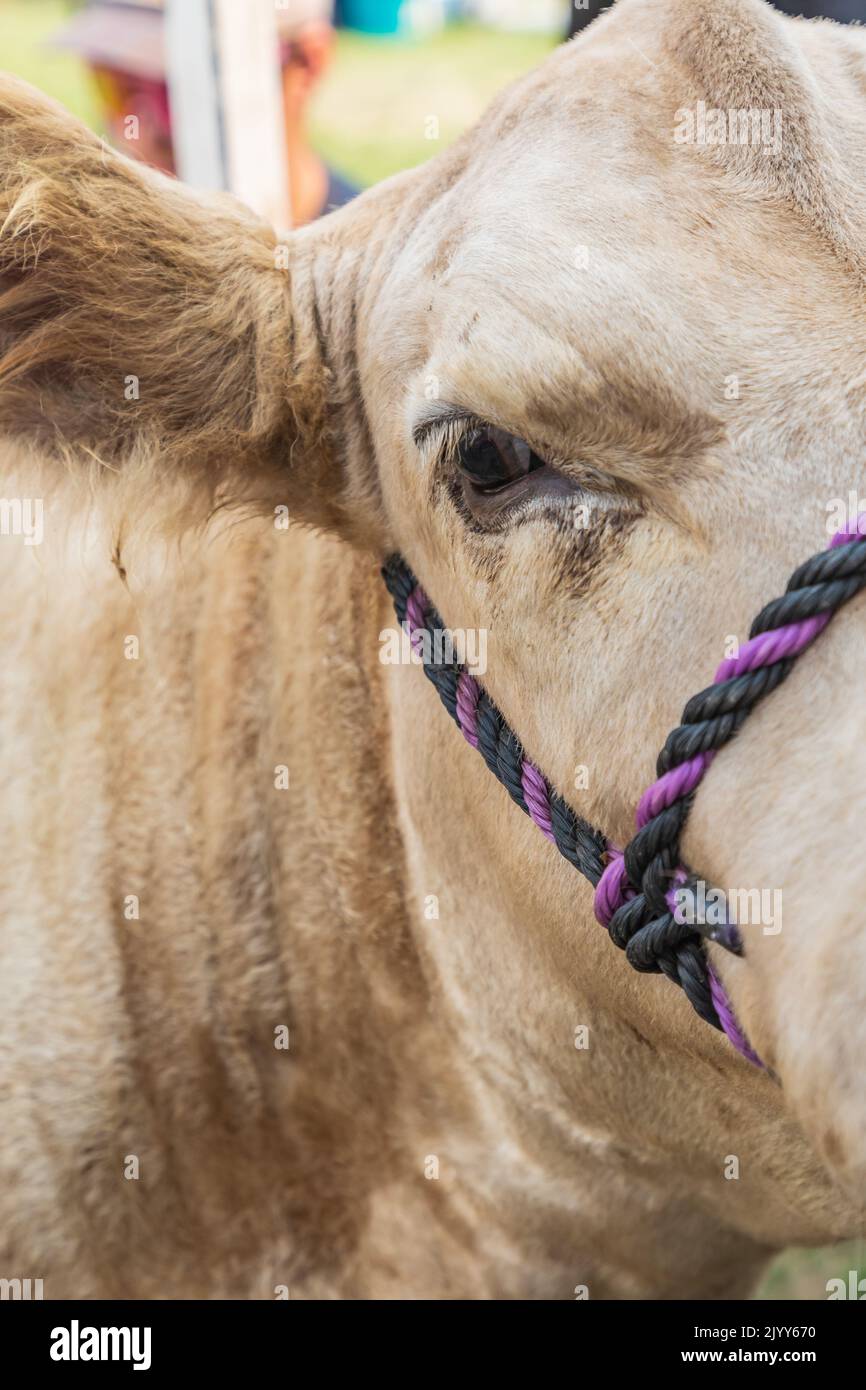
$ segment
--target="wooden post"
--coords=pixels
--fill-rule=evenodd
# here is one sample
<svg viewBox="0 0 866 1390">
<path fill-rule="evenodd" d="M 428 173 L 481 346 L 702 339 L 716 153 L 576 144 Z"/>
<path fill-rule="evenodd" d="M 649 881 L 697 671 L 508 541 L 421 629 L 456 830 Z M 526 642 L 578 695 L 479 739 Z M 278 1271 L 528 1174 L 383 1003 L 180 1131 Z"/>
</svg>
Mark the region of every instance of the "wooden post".
<svg viewBox="0 0 866 1390">
<path fill-rule="evenodd" d="M 280 75 L 277 9 L 274 0 L 166 0 L 166 43 L 167 67 L 178 174 L 193 186 L 210 189 L 228 189 L 283 233 L 291 222 L 284 116 Z"/>
<path fill-rule="evenodd" d="M 166 0 L 165 15 L 166 66 L 172 119 L 172 133 L 178 174 L 185 181 L 196 187 L 208 189 L 228 189 L 228 177 L 224 143 L 215 21 L 211 0 Z"/>
</svg>

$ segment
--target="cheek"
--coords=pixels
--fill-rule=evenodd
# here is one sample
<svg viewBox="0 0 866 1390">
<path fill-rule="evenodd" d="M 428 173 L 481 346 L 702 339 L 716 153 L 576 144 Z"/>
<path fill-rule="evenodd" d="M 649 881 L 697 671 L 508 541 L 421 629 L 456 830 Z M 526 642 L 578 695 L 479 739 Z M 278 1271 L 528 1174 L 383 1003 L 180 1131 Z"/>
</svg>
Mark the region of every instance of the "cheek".
<svg viewBox="0 0 866 1390">
<path fill-rule="evenodd" d="M 656 756 L 688 697 L 707 683 L 720 655 L 715 595 L 711 585 L 697 601 L 694 547 L 647 518 L 591 517 L 585 529 L 565 528 L 550 519 L 520 522 L 498 536 L 471 533 L 443 495 L 424 510 L 422 484 L 405 478 L 401 547 L 409 564 L 421 578 L 444 623 L 467 633 L 486 658 L 482 682 L 533 760 L 580 815 L 620 842 L 631 837 L 638 796 L 653 778 Z"/>
<path fill-rule="evenodd" d="M 844 632 L 845 617 L 823 637 L 828 666 L 801 666 L 755 713 L 710 770 L 695 801 L 683 847 L 688 860 L 706 880 L 735 895 L 745 952 L 743 960 L 721 959 L 718 967 L 735 1009 L 756 1050 L 781 1080 L 784 1098 L 821 1158 L 849 1192 L 862 1191 L 866 1180 L 866 1091 L 862 1061 L 866 1050 L 866 936 L 862 924 L 862 825 L 860 795 L 866 773 L 866 745 L 854 735 L 861 717 L 852 713 L 846 691 L 863 688 L 866 660 Z M 844 674 L 834 704 L 830 671 Z M 802 711 L 821 710 L 818 721 Z M 813 688 L 825 676 L 828 690 Z"/>
<path fill-rule="evenodd" d="M 376 438 L 375 456 L 379 490 L 391 533 L 406 562 L 416 571 L 428 573 L 425 567 L 437 553 L 444 552 L 453 544 L 453 537 L 449 537 L 442 527 L 437 508 L 431 503 L 429 471 L 414 450 L 407 449 L 405 441 L 395 432 Z"/>
<path fill-rule="evenodd" d="M 703 585 L 693 545 L 643 517 L 626 524 L 611 516 L 578 534 L 564 534 L 548 523 L 521 525 L 502 542 L 480 611 L 489 628 L 489 688 L 529 754 L 580 814 L 619 842 L 631 837 L 638 797 L 654 777 L 657 756 L 670 729 L 678 723 L 685 700 L 708 683 L 722 653 L 720 633 L 726 631 L 713 584 Z"/>
<path fill-rule="evenodd" d="M 620 622 L 620 575 L 624 538 L 605 537 L 603 526 L 582 536 L 560 533 L 553 524 L 523 524 L 503 542 L 485 606 L 489 624 L 489 689 L 531 758 L 579 813 L 605 831 L 622 820 L 612 790 L 622 778 L 624 739 L 617 720 L 624 692 L 633 686 L 633 669 L 628 637 Z M 640 715 L 633 711 L 630 719 L 635 726 Z"/>
</svg>

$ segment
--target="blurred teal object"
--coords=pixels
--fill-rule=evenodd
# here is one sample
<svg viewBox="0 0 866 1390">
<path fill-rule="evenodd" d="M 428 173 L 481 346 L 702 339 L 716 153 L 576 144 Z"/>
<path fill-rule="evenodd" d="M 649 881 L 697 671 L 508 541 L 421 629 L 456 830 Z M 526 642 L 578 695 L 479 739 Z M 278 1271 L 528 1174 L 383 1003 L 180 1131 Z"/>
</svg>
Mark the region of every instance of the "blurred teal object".
<svg viewBox="0 0 866 1390">
<path fill-rule="evenodd" d="M 348 27 L 370 33 L 384 34 L 396 33 L 399 27 L 399 17 L 403 0 L 343 0 L 341 7 L 342 22 Z"/>
</svg>

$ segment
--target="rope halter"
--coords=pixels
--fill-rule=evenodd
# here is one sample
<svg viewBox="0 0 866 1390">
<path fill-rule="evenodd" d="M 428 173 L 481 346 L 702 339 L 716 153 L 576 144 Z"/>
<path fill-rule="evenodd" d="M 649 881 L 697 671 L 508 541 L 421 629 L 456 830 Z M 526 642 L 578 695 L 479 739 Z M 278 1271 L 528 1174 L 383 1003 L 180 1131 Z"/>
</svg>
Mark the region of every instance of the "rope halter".
<svg viewBox="0 0 866 1390">
<path fill-rule="evenodd" d="M 657 760 L 656 778 L 638 802 L 635 834 L 623 851 L 569 807 L 529 758 L 494 702 L 470 672 L 426 636 L 444 630 L 441 618 L 402 557 L 393 555 L 382 570 L 399 620 L 448 713 L 513 799 L 557 849 L 594 886 L 595 915 L 636 971 L 662 973 L 683 989 L 699 1017 L 724 1032 L 737 1050 L 754 1065 L 763 1065 L 742 1030 L 722 984 L 705 955 L 706 939 L 737 955 L 743 952 L 737 924 L 729 921 L 714 925 L 684 920 L 681 904 L 696 887 L 698 879 L 680 860 L 680 844 L 698 786 L 717 752 L 731 740 L 754 708 L 786 679 L 798 658 L 822 632 L 838 609 L 866 585 L 866 513 L 836 533 L 826 548 L 795 570 L 783 595 L 765 606 L 752 623 L 749 640 L 717 669 L 713 683 L 686 703 L 681 724 L 670 733 Z"/>
</svg>

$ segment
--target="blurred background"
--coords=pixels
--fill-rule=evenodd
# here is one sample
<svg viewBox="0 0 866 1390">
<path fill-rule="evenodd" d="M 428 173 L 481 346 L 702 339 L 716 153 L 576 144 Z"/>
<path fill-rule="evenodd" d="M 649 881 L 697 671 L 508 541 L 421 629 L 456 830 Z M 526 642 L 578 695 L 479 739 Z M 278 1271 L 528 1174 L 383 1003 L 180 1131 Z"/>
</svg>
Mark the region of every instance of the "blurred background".
<svg viewBox="0 0 866 1390">
<path fill-rule="evenodd" d="M 611 0 L 274 0 L 282 41 L 281 57 L 292 188 L 293 220 L 296 225 L 346 200 L 352 192 L 426 159 L 449 144 L 477 119 L 497 91 L 541 60 L 553 47 L 591 22 Z M 174 170 L 162 34 L 162 0 L 0 0 L 0 64 L 36 83 L 132 155 Z M 776 0 L 777 7 L 792 14 L 866 20 L 866 0 Z M 142 128 L 136 141 L 123 138 L 121 122 L 128 111 L 138 112 Z"/>
<path fill-rule="evenodd" d="M 294 114 L 302 103 L 306 142 L 344 183 L 359 189 L 432 156 L 474 122 L 498 90 L 538 62 L 568 34 L 572 7 L 568 0 L 337 0 L 277 0 L 278 21 L 284 36 L 284 86 Z M 163 165 L 170 162 L 167 138 L 168 112 L 161 45 L 152 35 L 163 26 L 160 0 L 82 5 L 60 0 L 0 0 L 0 63 L 51 93 L 98 131 L 112 136 L 127 152 Z M 141 138 L 124 141 L 117 120 L 130 110 L 141 116 Z M 294 222 L 309 220 L 310 206 L 295 207 Z M 601 5 L 589 0 L 581 18 L 589 18 Z"/>
<path fill-rule="evenodd" d="M 452 142 L 480 116 L 494 94 L 599 14 L 603 0 L 335 0 L 274 0 L 278 22 L 280 81 L 293 223 L 301 224 L 350 199 L 359 189 L 429 158 Z M 68 0 L 0 0 L 0 65 L 37 85 L 129 154 L 173 172 L 178 159 L 166 78 L 162 0 L 126 0 L 122 3 L 74 3 Z M 788 1252 L 774 1263 L 758 1294 L 759 1298 L 826 1299 L 829 1278 L 866 1277 L 863 1241 L 823 1250 Z M 866 0 L 777 0 L 777 7 L 793 14 L 866 21 Z M 136 116 L 135 136 L 130 138 L 129 115 Z"/>
</svg>

